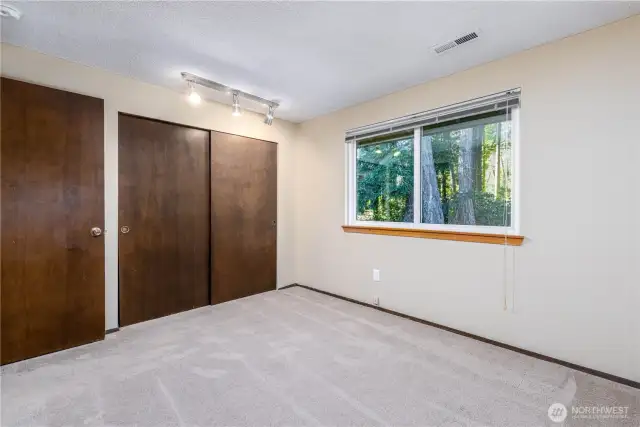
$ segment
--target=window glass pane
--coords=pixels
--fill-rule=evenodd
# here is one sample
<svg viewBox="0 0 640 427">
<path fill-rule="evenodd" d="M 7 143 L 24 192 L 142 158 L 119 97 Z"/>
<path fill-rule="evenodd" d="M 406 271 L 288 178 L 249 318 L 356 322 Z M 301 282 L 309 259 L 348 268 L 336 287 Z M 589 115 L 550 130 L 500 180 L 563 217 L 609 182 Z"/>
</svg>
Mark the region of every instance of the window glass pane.
<svg viewBox="0 0 640 427">
<path fill-rule="evenodd" d="M 508 115 L 504 111 L 437 127 L 424 127 L 421 142 L 421 192 L 422 208 L 421 217 L 423 223 L 492 226 L 511 226 L 512 155 L 511 122 Z"/>
<path fill-rule="evenodd" d="M 362 221 L 413 222 L 413 178 L 414 172 L 413 137 L 406 136 L 390 140 L 370 143 L 359 142 L 357 146 L 356 173 L 356 189 L 357 193 L 356 220 Z"/>
</svg>

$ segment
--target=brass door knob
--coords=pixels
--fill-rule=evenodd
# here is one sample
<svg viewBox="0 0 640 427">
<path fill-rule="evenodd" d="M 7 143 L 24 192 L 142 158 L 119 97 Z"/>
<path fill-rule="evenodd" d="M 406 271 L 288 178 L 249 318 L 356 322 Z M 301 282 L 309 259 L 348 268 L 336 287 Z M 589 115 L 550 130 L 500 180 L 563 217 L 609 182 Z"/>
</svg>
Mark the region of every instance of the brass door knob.
<svg viewBox="0 0 640 427">
<path fill-rule="evenodd" d="M 129 233 L 130 229 L 128 226 L 122 226 L 120 229 L 122 234 L 126 234 Z"/>
<path fill-rule="evenodd" d="M 102 235 L 102 231 L 101 228 L 97 227 L 93 227 L 92 229 L 91 227 L 90 233 L 92 237 L 98 237 Z"/>
</svg>

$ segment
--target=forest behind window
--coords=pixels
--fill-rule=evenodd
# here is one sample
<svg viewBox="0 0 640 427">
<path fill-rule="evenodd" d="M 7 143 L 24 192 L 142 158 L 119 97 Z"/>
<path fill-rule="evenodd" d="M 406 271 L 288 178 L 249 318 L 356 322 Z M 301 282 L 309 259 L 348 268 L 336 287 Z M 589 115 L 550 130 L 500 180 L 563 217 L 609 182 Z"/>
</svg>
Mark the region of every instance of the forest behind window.
<svg viewBox="0 0 640 427">
<path fill-rule="evenodd" d="M 505 110 L 456 121 L 422 128 L 420 141 L 414 141 L 413 132 L 384 140 L 358 142 L 356 160 L 356 220 L 361 221 L 414 222 L 414 186 L 419 185 L 421 203 L 419 215 L 422 223 L 491 226 L 511 226 L 512 154 L 511 122 Z M 420 173 L 420 182 L 414 184 L 414 161 L 419 161 Z M 419 142 L 420 159 L 414 159 L 414 145 Z"/>
<path fill-rule="evenodd" d="M 356 170 L 357 190 L 357 211 L 356 220 L 363 221 L 413 222 L 413 214 L 410 206 L 413 202 L 414 170 L 414 148 L 413 131 L 409 137 L 405 136 L 396 139 L 373 143 L 359 143 L 357 150 L 357 166 Z"/>
</svg>

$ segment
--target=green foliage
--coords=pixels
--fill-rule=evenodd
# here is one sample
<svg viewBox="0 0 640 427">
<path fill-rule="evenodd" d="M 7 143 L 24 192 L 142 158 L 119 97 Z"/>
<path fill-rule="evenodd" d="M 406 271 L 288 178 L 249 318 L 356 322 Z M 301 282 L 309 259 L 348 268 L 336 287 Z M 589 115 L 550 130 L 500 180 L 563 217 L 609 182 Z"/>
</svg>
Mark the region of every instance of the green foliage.
<svg viewBox="0 0 640 427">
<path fill-rule="evenodd" d="M 497 199 L 494 194 L 478 191 L 473 193 L 473 201 L 475 218 L 476 224 L 486 226 L 501 226 L 510 225 L 511 215 L 511 200 Z M 456 217 L 456 210 L 459 204 L 461 198 L 458 192 L 451 200 L 448 206 L 448 217 L 452 219 Z"/>
<path fill-rule="evenodd" d="M 399 222 L 410 220 L 413 210 L 413 174 L 414 162 L 412 137 L 358 146 L 357 152 L 357 218 L 361 220 Z M 474 129 L 473 162 L 471 166 L 473 173 L 473 212 L 476 225 L 495 226 L 511 225 L 511 169 L 510 165 L 511 145 L 508 121 L 484 122 L 469 123 L 469 127 Z M 445 223 L 453 223 L 462 198 L 459 193 L 460 147 L 460 128 L 445 131 L 430 130 L 433 159 Z"/>
<path fill-rule="evenodd" d="M 442 132 L 433 134 L 431 140 L 434 159 L 434 164 L 437 172 L 442 172 L 449 169 L 451 165 L 457 167 L 459 155 L 459 131 L 453 131 L 451 132 Z"/>
<path fill-rule="evenodd" d="M 406 212 L 409 199 L 413 193 L 413 139 L 403 139 L 395 141 L 366 145 L 358 148 L 357 157 L 357 214 L 359 219 L 380 221 L 401 222 Z"/>
<path fill-rule="evenodd" d="M 377 209 L 373 211 L 373 218 L 375 221 L 379 221 L 402 222 L 407 208 L 408 194 L 403 197 L 389 197 L 379 196 L 377 203 Z"/>
</svg>

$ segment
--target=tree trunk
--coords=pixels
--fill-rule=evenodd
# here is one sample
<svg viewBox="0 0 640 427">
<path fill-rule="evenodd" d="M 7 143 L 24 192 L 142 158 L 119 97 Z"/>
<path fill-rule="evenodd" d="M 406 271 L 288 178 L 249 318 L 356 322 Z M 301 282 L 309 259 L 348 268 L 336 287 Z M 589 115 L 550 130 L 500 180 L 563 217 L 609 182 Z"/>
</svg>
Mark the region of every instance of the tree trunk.
<svg viewBox="0 0 640 427">
<path fill-rule="evenodd" d="M 501 169 L 501 139 L 502 134 L 501 123 L 497 123 L 496 128 L 497 159 L 496 164 L 496 199 L 500 196 L 501 187 L 500 176 L 502 172 Z"/>
<path fill-rule="evenodd" d="M 448 170 L 443 170 L 442 173 L 442 185 L 441 198 L 443 207 L 443 211 L 444 223 L 448 223 L 448 213 L 449 215 L 448 208 L 449 204 L 448 203 L 447 184 L 447 180 Z"/>
<path fill-rule="evenodd" d="M 414 197 L 413 193 L 409 195 L 407 200 L 406 205 L 405 213 L 403 218 L 403 222 L 413 222 L 414 210 Z"/>
<path fill-rule="evenodd" d="M 483 185 L 484 181 L 483 176 L 483 153 L 484 127 L 482 124 L 474 127 L 472 131 L 472 147 L 473 165 L 474 187 L 476 191 L 484 191 Z"/>
<path fill-rule="evenodd" d="M 451 178 L 452 194 L 456 193 L 458 189 L 458 184 L 456 178 L 455 168 L 453 163 L 449 163 L 449 170 Z"/>
<path fill-rule="evenodd" d="M 432 141 L 432 136 L 424 136 L 422 140 L 421 149 L 421 178 L 422 222 L 432 224 L 442 224 L 444 221 L 441 202 L 433 156 Z"/>
<path fill-rule="evenodd" d="M 455 224 L 475 225 L 475 216 L 473 202 L 474 179 L 473 162 L 473 129 L 465 129 L 460 131 L 460 153 L 458 169 L 459 175 L 459 183 L 458 202 L 456 207 Z"/>
</svg>

